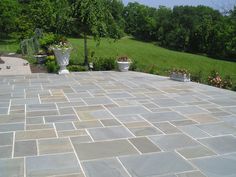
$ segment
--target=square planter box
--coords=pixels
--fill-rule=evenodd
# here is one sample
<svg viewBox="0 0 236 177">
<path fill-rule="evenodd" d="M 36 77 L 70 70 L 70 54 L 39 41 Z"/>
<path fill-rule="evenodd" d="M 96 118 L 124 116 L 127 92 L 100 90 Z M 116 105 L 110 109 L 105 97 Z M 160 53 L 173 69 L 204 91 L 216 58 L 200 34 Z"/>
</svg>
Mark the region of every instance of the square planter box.
<svg viewBox="0 0 236 177">
<path fill-rule="evenodd" d="M 191 81 L 190 78 L 190 74 L 185 74 L 177 73 L 173 73 L 170 75 L 170 79 L 177 81 L 184 82 L 190 82 Z"/>
</svg>

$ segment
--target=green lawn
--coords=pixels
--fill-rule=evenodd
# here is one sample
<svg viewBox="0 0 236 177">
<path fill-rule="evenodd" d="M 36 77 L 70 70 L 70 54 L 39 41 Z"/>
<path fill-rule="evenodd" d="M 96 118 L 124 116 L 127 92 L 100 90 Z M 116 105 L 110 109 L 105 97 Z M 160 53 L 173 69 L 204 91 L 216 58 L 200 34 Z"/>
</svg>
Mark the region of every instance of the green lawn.
<svg viewBox="0 0 236 177">
<path fill-rule="evenodd" d="M 168 70 L 175 68 L 188 69 L 192 73 L 202 71 L 205 78 L 206 78 L 211 70 L 215 70 L 219 72 L 222 76 L 229 75 L 233 78 L 236 84 L 236 62 L 232 62 L 217 60 L 208 57 L 186 53 L 173 51 L 159 47 L 151 43 L 147 43 L 134 40 L 130 38 L 124 38 L 115 42 L 111 40 L 103 39 L 101 40 L 100 45 L 96 48 L 96 42 L 91 39 L 88 42 L 90 52 L 95 51 L 95 56 L 100 57 L 116 57 L 122 55 L 126 55 L 133 59 L 137 61 L 138 65 L 142 70 L 146 70 L 155 64 L 155 70 L 157 70 L 157 74 L 166 75 Z M 74 48 L 72 55 L 72 59 L 82 63 L 83 57 L 83 39 L 74 39 L 74 38 L 70 40 Z"/>
<path fill-rule="evenodd" d="M 11 53 L 15 53 L 17 52 L 19 48 L 19 44 L 16 40 L 12 39 L 13 40 L 0 40 L 0 53 L 9 53 L 13 52 Z"/>
</svg>

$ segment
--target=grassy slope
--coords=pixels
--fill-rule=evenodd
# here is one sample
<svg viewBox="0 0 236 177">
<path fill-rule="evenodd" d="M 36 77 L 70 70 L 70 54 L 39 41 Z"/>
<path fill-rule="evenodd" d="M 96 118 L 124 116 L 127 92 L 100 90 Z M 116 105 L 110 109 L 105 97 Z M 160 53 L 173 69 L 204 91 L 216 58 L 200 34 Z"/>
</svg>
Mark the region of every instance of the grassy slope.
<svg viewBox="0 0 236 177">
<path fill-rule="evenodd" d="M 149 43 L 142 42 L 127 38 L 123 39 L 115 42 L 109 40 L 103 39 L 98 47 L 96 47 L 96 43 L 92 40 L 89 40 L 88 43 L 90 51 L 95 51 L 95 56 L 102 57 L 116 57 L 120 55 L 128 55 L 129 57 L 138 61 L 138 66 L 145 69 L 150 68 L 154 64 L 160 74 L 167 74 L 163 71 L 166 71 L 172 68 L 183 68 L 187 69 L 193 73 L 197 72 L 202 71 L 205 77 L 207 76 L 210 71 L 214 69 L 224 76 L 225 75 L 231 75 L 236 80 L 236 62 L 231 62 L 216 60 L 208 57 L 197 55 L 179 52 L 173 51 L 159 47 L 153 44 Z M 83 60 L 83 39 L 69 39 L 74 47 L 72 58 L 81 61 Z"/>
<path fill-rule="evenodd" d="M 127 38 L 123 39 L 115 42 L 111 40 L 103 39 L 98 47 L 96 47 L 96 42 L 92 39 L 88 41 L 90 51 L 95 51 L 95 56 L 100 57 L 116 57 L 120 55 L 127 55 L 131 58 L 137 60 L 139 68 L 145 70 L 149 68 L 154 64 L 159 74 L 167 74 L 163 71 L 166 71 L 172 68 L 183 68 L 187 69 L 193 73 L 197 72 L 202 70 L 205 77 L 209 74 L 210 71 L 214 69 L 218 71 L 222 75 L 229 75 L 233 77 L 235 84 L 236 82 L 236 62 L 231 62 L 216 60 L 207 57 L 185 53 L 173 51 L 156 46 L 154 44 L 142 42 Z M 83 62 L 83 39 L 74 39 L 74 38 L 70 40 L 74 48 L 72 54 L 72 59 L 78 62 Z M 19 47 L 19 45 L 16 41 L 12 40 L 5 41 L 0 41 L 0 52 L 16 52 Z"/>
<path fill-rule="evenodd" d="M 14 40 L 3 40 L 5 41 L 1 40 L 3 41 L 0 40 L 0 53 L 6 53 L 11 52 L 16 53 L 19 48 L 19 44 Z"/>
</svg>

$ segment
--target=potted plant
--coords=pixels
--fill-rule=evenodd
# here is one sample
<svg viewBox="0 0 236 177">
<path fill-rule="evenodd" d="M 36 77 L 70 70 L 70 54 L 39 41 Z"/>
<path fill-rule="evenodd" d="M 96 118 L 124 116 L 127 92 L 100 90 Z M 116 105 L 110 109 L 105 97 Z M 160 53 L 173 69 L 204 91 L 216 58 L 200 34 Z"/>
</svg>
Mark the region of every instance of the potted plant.
<svg viewBox="0 0 236 177">
<path fill-rule="evenodd" d="M 57 44 L 51 46 L 51 48 L 53 51 L 55 55 L 57 62 L 60 67 L 59 72 L 58 70 L 58 74 L 69 74 L 69 72 L 66 67 L 69 63 L 70 53 L 72 49 L 72 47 L 67 40 L 63 40 L 61 41 Z"/>
<path fill-rule="evenodd" d="M 121 56 L 123 57 L 119 57 L 117 60 L 118 67 L 119 71 L 124 72 L 130 71 L 129 70 L 131 62 L 132 63 L 130 59 L 126 56 Z"/>
<path fill-rule="evenodd" d="M 190 82 L 190 73 L 185 69 L 173 69 L 172 71 L 171 69 L 170 75 L 170 79 L 183 82 Z"/>
</svg>

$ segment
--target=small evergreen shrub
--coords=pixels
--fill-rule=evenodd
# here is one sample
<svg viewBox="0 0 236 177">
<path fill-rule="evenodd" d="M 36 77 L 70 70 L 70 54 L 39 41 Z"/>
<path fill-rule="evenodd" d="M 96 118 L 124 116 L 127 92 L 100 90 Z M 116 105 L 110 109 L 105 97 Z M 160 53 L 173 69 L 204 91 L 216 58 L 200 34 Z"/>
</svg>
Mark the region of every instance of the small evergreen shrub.
<svg viewBox="0 0 236 177">
<path fill-rule="evenodd" d="M 114 70 L 116 66 L 116 59 L 114 58 L 106 58 L 98 57 L 100 58 L 95 58 L 92 60 L 94 69 L 96 71 L 105 71 Z"/>
<path fill-rule="evenodd" d="M 59 69 L 59 67 L 57 63 L 55 62 L 57 61 L 47 61 L 46 64 L 47 71 L 50 73 L 56 73 Z"/>
</svg>

